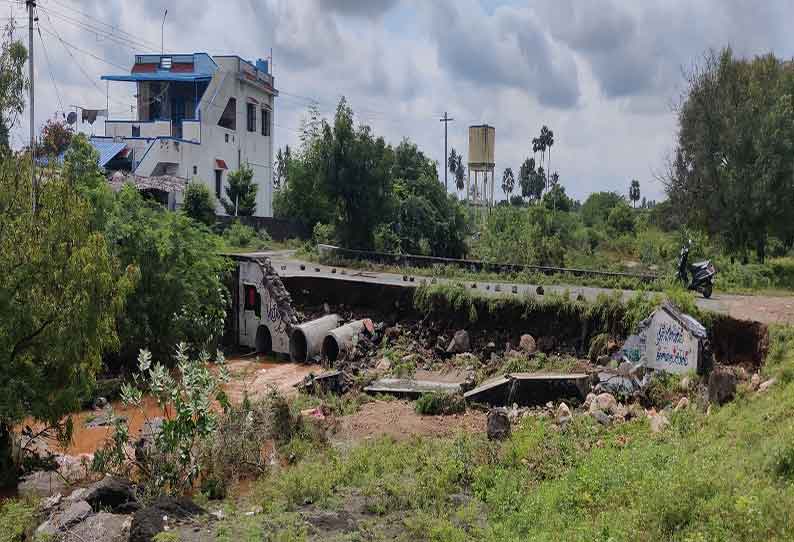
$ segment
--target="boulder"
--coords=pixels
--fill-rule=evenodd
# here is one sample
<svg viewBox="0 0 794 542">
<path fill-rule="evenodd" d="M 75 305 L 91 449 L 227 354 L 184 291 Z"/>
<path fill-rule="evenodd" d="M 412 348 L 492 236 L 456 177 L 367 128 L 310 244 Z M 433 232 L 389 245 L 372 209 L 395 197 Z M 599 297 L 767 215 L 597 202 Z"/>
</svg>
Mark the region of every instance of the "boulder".
<svg viewBox="0 0 794 542">
<path fill-rule="evenodd" d="M 446 350 L 449 353 L 462 353 L 469 352 L 471 348 L 469 333 L 465 330 L 460 330 L 455 333 Z"/>
<path fill-rule="evenodd" d="M 680 391 L 686 393 L 693 387 L 692 378 L 688 376 L 683 376 L 679 382 L 679 386 L 678 386 Z"/>
<path fill-rule="evenodd" d="M 626 417 L 628 419 L 636 419 L 643 418 L 647 416 L 645 409 L 638 403 L 632 403 L 628 409 L 628 413 Z"/>
<path fill-rule="evenodd" d="M 69 530 L 69 536 L 64 537 L 65 542 L 82 541 L 121 542 L 127 542 L 131 528 L 132 516 L 128 515 L 114 514 L 104 512 L 100 512 L 92 515 L 83 521 L 77 524 Z"/>
<path fill-rule="evenodd" d="M 61 533 L 68 530 L 73 526 L 82 521 L 92 514 L 92 507 L 85 501 L 78 501 L 68 505 L 62 510 L 54 512 L 51 517 L 37 528 L 36 533 L 36 537 L 56 537 Z"/>
<path fill-rule="evenodd" d="M 737 381 L 737 377 L 732 371 L 724 370 L 715 370 L 711 372 L 708 383 L 708 392 L 709 402 L 721 405 L 733 399 L 736 391 Z"/>
<path fill-rule="evenodd" d="M 167 521 L 185 519 L 204 514 L 205 510 L 198 506 L 190 499 L 186 497 L 159 497 L 150 506 L 138 510 L 133 516 L 130 529 L 129 542 L 151 542 L 157 534 L 163 531 Z"/>
<path fill-rule="evenodd" d="M 165 420 L 161 417 L 155 417 L 145 422 L 143 426 L 139 431 L 139 435 L 134 444 L 136 461 L 145 462 L 152 446 L 153 446 L 157 436 L 161 433 L 163 424 Z"/>
<path fill-rule="evenodd" d="M 650 417 L 650 428 L 652 433 L 659 433 L 663 431 L 670 423 L 668 417 L 663 413 L 658 413 Z"/>
<path fill-rule="evenodd" d="M 519 343 L 519 350 L 525 353 L 531 354 L 537 352 L 537 345 L 535 340 L 533 336 L 528 334 L 523 334 L 525 335 L 521 335 Z"/>
<path fill-rule="evenodd" d="M 572 415 L 570 409 L 565 402 L 561 402 L 556 411 L 556 420 L 559 425 L 564 425 L 571 421 Z"/>
<path fill-rule="evenodd" d="M 94 511 L 103 511 L 120 512 L 124 513 L 133 512 L 138 508 L 134 486 L 128 481 L 124 479 L 108 475 L 104 478 L 88 487 L 86 492 L 83 495 L 84 500 L 89 503 Z"/>
<path fill-rule="evenodd" d="M 612 418 L 601 410 L 595 410 L 590 412 L 590 416 L 594 418 L 598 422 L 603 425 L 608 426 L 612 423 Z"/>
<path fill-rule="evenodd" d="M 59 493 L 64 494 L 67 486 L 63 478 L 57 472 L 51 471 L 35 471 L 23 477 L 16 488 L 20 497 L 47 497 Z"/>
<path fill-rule="evenodd" d="M 509 437 L 511 432 L 511 424 L 508 414 L 501 410 L 493 409 L 489 411 L 487 418 L 487 435 L 490 440 L 502 440 Z"/>
<path fill-rule="evenodd" d="M 595 396 L 595 397 L 591 402 L 589 408 L 591 414 L 596 411 L 600 411 L 609 414 L 616 414 L 618 405 L 617 401 L 613 395 L 609 393 L 602 393 Z"/>
<path fill-rule="evenodd" d="M 593 392 L 587 394 L 586 398 L 583 404 L 584 409 L 589 409 L 594 400 L 595 400 L 596 396 Z"/>
<path fill-rule="evenodd" d="M 674 410 L 677 411 L 685 410 L 689 405 L 689 399 L 686 397 L 682 397 L 678 402 Z"/>
</svg>

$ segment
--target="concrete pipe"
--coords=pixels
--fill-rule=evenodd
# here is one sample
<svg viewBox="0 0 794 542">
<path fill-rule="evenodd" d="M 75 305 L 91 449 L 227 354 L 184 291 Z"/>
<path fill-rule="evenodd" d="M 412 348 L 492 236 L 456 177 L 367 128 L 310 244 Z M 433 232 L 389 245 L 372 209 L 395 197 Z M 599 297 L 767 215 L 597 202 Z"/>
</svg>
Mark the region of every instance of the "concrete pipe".
<svg viewBox="0 0 794 542">
<path fill-rule="evenodd" d="M 365 330 L 365 320 L 359 320 L 331 330 L 326 334 L 322 344 L 322 355 L 332 363 L 343 357 L 348 352 L 353 349 L 353 338 Z"/>
<path fill-rule="evenodd" d="M 330 314 L 294 327 L 290 339 L 290 357 L 293 362 L 305 363 L 312 360 L 321 353 L 324 338 L 328 332 L 339 326 L 340 320 L 339 316 L 335 314 Z"/>
</svg>

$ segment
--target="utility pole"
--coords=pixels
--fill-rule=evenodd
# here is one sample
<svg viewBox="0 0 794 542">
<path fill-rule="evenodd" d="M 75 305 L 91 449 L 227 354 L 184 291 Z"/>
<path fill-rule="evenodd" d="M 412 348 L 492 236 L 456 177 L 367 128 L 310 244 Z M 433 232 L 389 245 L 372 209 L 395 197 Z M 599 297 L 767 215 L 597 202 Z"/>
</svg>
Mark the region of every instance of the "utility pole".
<svg viewBox="0 0 794 542">
<path fill-rule="evenodd" d="M 445 139 L 445 153 L 444 168 L 445 176 L 444 174 L 445 187 L 445 191 L 448 191 L 448 182 L 447 177 L 449 168 L 448 165 L 448 152 L 447 147 L 448 145 L 447 128 L 449 122 L 454 120 L 453 118 L 449 117 L 447 112 L 445 110 L 444 116 L 439 120 L 444 123 Z"/>
<path fill-rule="evenodd" d="M 165 9 L 163 18 L 161 26 L 161 57 L 164 53 L 164 27 L 165 21 L 168 11 L 169 10 Z"/>
<path fill-rule="evenodd" d="M 34 69 L 33 36 L 34 10 L 36 6 L 36 0 L 26 0 L 26 6 L 28 10 L 29 22 L 29 46 L 28 50 L 29 58 L 29 90 L 30 112 L 30 145 L 31 163 L 32 195 L 32 208 L 34 215 L 37 210 L 37 184 L 35 170 L 35 124 L 34 101 Z"/>
</svg>

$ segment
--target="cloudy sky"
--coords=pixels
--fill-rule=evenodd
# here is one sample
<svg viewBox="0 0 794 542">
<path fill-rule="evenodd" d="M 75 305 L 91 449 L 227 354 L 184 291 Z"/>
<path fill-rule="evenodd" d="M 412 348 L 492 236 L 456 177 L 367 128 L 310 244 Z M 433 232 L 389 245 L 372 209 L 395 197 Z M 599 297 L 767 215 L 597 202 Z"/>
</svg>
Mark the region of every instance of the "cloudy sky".
<svg viewBox="0 0 794 542">
<path fill-rule="evenodd" d="M 676 124 L 672 108 L 682 92 L 682 72 L 708 49 L 731 45 L 738 54 L 750 55 L 772 51 L 788 59 L 794 50 L 794 34 L 788 28 L 794 9 L 790 1 L 692 0 L 540 0 L 525 1 L 471 0 L 170 0 L 38 0 L 41 38 L 36 34 L 36 99 L 37 125 L 71 104 L 104 109 L 106 101 L 105 85 L 99 75 L 128 71 L 135 53 L 159 51 L 163 11 L 166 7 L 165 51 L 239 55 L 249 59 L 268 56 L 272 47 L 278 97 L 275 118 L 276 146 L 296 145 L 301 118 L 313 99 L 328 117 L 342 94 L 348 97 L 359 121 L 370 125 L 393 144 L 408 136 L 430 156 L 444 164 L 443 124 L 437 120 L 446 110 L 456 120 L 449 125 L 449 146 L 465 150 L 468 124 L 488 123 L 496 127 L 496 167 L 499 178 L 504 167 L 518 168 L 531 151 L 531 140 L 545 123 L 555 132 L 551 163 L 569 192 L 580 199 L 597 190 L 627 191 L 630 179 L 637 178 L 648 198 L 661 198 L 663 189 L 654 179 L 674 143 Z M 110 105 L 114 118 L 129 118 L 133 84 L 110 83 Z M 0 0 L 0 23 L 19 16 L 17 34 L 27 40 L 27 20 L 18 0 Z M 24 119 L 13 135 L 18 146 L 26 137 L 28 123 Z M 102 134 L 101 121 L 93 129 Z"/>
</svg>

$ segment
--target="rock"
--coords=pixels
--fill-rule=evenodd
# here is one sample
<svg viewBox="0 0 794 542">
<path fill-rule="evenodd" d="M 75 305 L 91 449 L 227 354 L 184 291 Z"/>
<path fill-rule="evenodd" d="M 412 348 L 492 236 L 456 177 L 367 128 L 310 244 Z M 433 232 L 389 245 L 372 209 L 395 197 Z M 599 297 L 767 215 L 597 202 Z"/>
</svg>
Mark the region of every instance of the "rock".
<svg viewBox="0 0 794 542">
<path fill-rule="evenodd" d="M 600 410 L 591 410 L 589 414 L 592 417 L 601 424 L 607 426 L 611 424 L 612 420 L 610 416 Z"/>
<path fill-rule="evenodd" d="M 16 488 L 20 497 L 48 497 L 57 493 L 66 493 L 67 484 L 59 474 L 53 471 L 35 471 L 23 477 Z"/>
<path fill-rule="evenodd" d="M 750 388 L 753 390 L 758 390 L 759 387 L 761 383 L 761 378 L 760 374 L 756 373 L 754 373 L 751 378 L 750 383 Z"/>
<path fill-rule="evenodd" d="M 597 357 L 596 362 L 597 364 L 602 366 L 606 366 L 610 364 L 611 360 L 610 356 L 609 356 L 605 354 Z"/>
<path fill-rule="evenodd" d="M 162 430 L 162 426 L 164 422 L 164 418 L 160 417 L 156 417 L 147 421 L 139 431 L 139 439 L 134 443 L 136 461 L 145 462 L 150 449 L 154 444 L 155 440 Z"/>
<path fill-rule="evenodd" d="M 69 530 L 69 535 L 64 538 L 65 542 L 83 541 L 120 542 L 127 542 L 131 528 L 132 516 L 128 515 L 113 514 L 105 512 L 100 512 L 89 517 Z"/>
<path fill-rule="evenodd" d="M 608 393 L 602 393 L 597 395 L 591 403 L 589 408 L 590 412 L 600 411 L 609 414 L 615 414 L 616 412 L 618 403 L 614 396 Z"/>
<path fill-rule="evenodd" d="M 465 330 L 460 330 L 455 333 L 446 350 L 449 353 L 462 353 L 469 352 L 471 348 L 470 345 L 470 338 L 468 332 Z"/>
<path fill-rule="evenodd" d="M 502 440 L 509 437 L 511 432 L 511 426 L 509 417 L 505 411 L 493 409 L 489 411 L 487 418 L 487 435 L 490 440 Z"/>
<path fill-rule="evenodd" d="M 46 536 L 55 537 L 60 533 L 69 529 L 73 526 L 87 518 L 93 512 L 91 506 L 85 501 L 78 501 L 68 505 L 64 510 L 55 512 L 51 517 L 37 528 L 36 533 L 37 537 Z"/>
<path fill-rule="evenodd" d="M 59 505 L 63 499 L 62 493 L 57 493 L 41 501 L 38 506 L 40 512 L 44 513 L 48 513 Z"/>
<path fill-rule="evenodd" d="M 133 516 L 130 531 L 129 542 L 151 542 L 156 535 L 163 530 L 169 517 L 171 520 L 186 519 L 206 512 L 187 497 L 160 497 L 149 506 L 137 511 Z"/>
<path fill-rule="evenodd" d="M 557 341 L 556 337 L 550 336 L 541 336 L 537 341 L 537 348 L 540 352 L 547 353 L 551 352 L 555 349 L 557 345 Z"/>
<path fill-rule="evenodd" d="M 519 345 L 519 350 L 526 353 L 531 354 L 537 352 L 537 345 L 535 339 L 531 335 L 527 334 L 523 334 L 520 338 Z"/>
<path fill-rule="evenodd" d="M 633 403 L 628 407 L 628 411 L 626 419 L 636 419 L 643 418 L 647 416 L 645 409 L 638 403 Z"/>
<path fill-rule="evenodd" d="M 765 392 L 772 386 L 776 383 L 776 378 L 771 378 L 759 384 L 758 391 L 764 393 Z"/>
<path fill-rule="evenodd" d="M 101 480 L 89 486 L 83 496 L 84 500 L 89 503 L 95 512 L 106 511 L 128 513 L 134 512 L 138 507 L 134 486 L 128 480 L 108 475 Z"/>
<path fill-rule="evenodd" d="M 687 376 L 683 376 L 679 382 L 679 389 L 680 391 L 685 393 L 689 391 L 692 387 L 692 381 L 691 377 Z"/>
<path fill-rule="evenodd" d="M 593 401 L 595 400 L 596 396 L 594 393 L 588 393 L 584 402 L 583 405 L 585 409 L 589 409 Z"/>
<path fill-rule="evenodd" d="M 689 404 L 689 399 L 686 397 L 682 397 L 678 402 L 674 410 L 676 411 L 680 411 L 685 409 L 688 408 Z"/>
<path fill-rule="evenodd" d="M 737 378 L 733 372 L 726 370 L 713 370 L 710 375 L 708 385 L 708 392 L 709 402 L 721 405 L 733 399 L 736 390 Z"/>
<path fill-rule="evenodd" d="M 659 433 L 665 429 L 670 423 L 668 417 L 663 413 L 657 413 L 650 418 L 650 428 L 652 433 Z"/>
<path fill-rule="evenodd" d="M 350 512 L 344 510 L 338 511 L 330 511 L 319 510 L 315 511 L 305 512 L 301 514 L 305 522 L 309 524 L 319 534 L 326 538 L 329 533 L 352 533 L 356 531 L 358 527 L 354 517 Z"/>
<path fill-rule="evenodd" d="M 210 511 L 210 516 L 219 521 L 221 521 L 225 519 L 226 515 L 224 511 L 219 509 L 220 510 L 215 510 L 211 512 Z"/>
<path fill-rule="evenodd" d="M 396 340 L 400 334 L 400 330 L 398 326 L 393 326 L 391 327 L 387 327 L 384 331 L 384 339 L 388 341 Z"/>
<path fill-rule="evenodd" d="M 94 400 L 93 404 L 93 408 L 96 410 L 101 410 L 108 406 L 108 401 L 105 397 L 99 396 Z"/>
<path fill-rule="evenodd" d="M 570 409 L 566 403 L 562 402 L 558 407 L 556 413 L 556 420 L 559 425 L 564 425 L 571 421 L 572 415 Z"/>
</svg>

